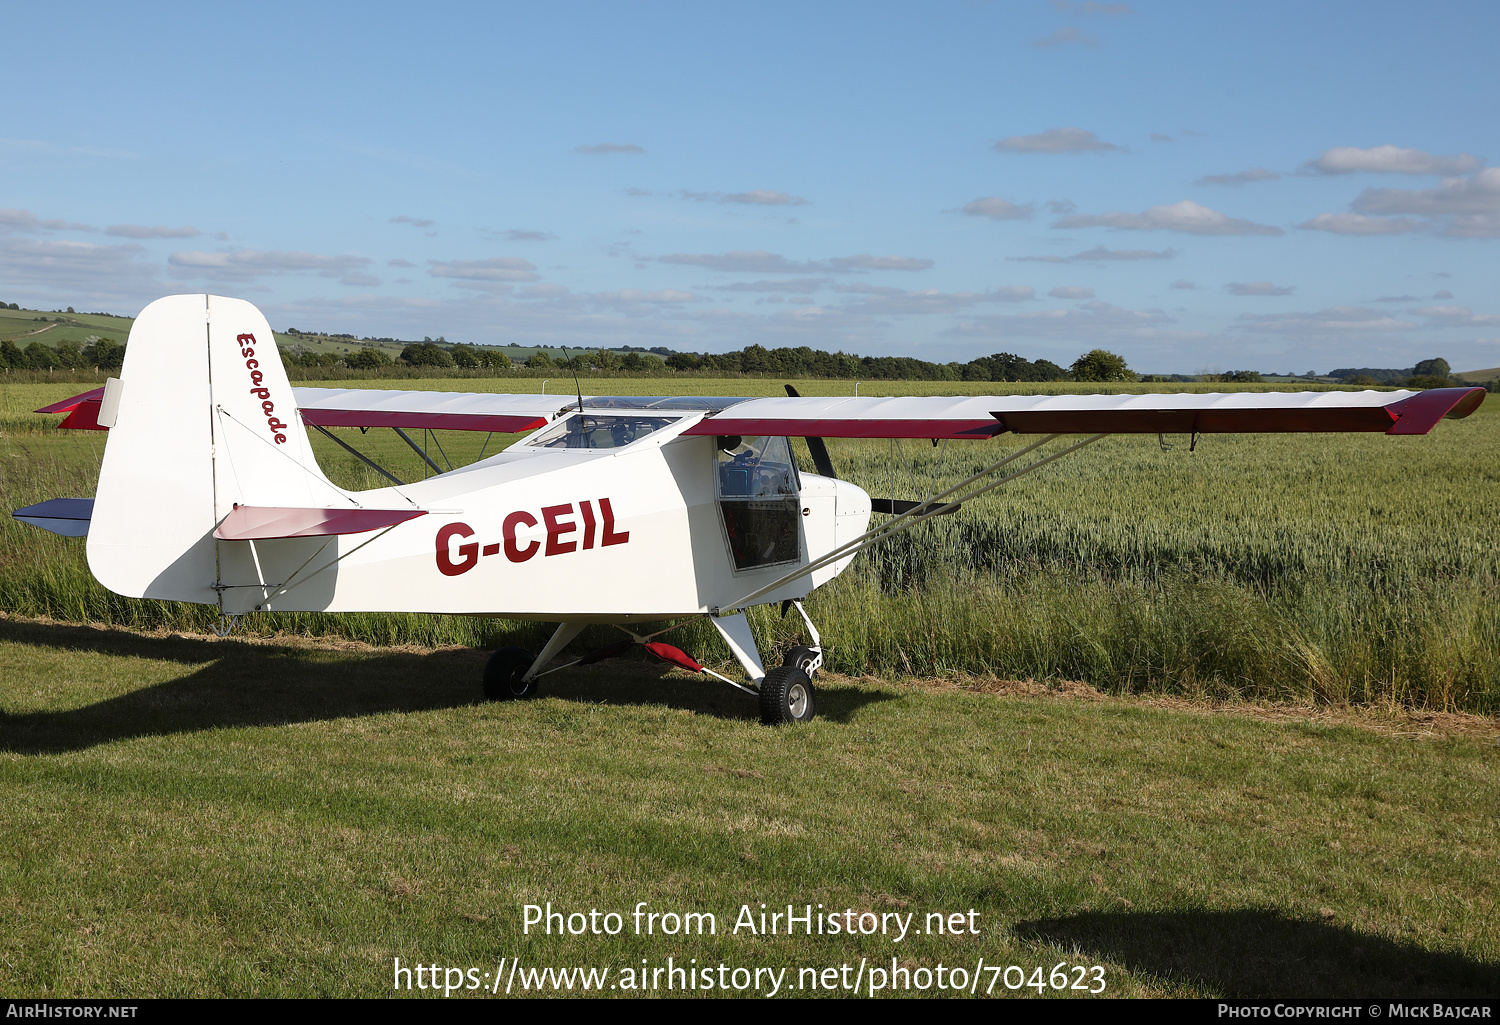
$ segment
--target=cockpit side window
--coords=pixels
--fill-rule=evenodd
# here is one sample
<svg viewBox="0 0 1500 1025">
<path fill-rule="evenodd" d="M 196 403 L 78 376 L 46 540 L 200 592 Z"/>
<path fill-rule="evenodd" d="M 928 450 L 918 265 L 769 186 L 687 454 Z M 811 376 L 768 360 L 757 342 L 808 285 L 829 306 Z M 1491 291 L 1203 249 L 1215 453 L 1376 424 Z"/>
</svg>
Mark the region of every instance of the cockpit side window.
<svg viewBox="0 0 1500 1025">
<path fill-rule="evenodd" d="M 800 481 L 787 439 L 782 437 L 722 438 L 716 453 L 717 496 L 735 570 L 746 570 L 796 561 L 800 554 Z"/>
</svg>

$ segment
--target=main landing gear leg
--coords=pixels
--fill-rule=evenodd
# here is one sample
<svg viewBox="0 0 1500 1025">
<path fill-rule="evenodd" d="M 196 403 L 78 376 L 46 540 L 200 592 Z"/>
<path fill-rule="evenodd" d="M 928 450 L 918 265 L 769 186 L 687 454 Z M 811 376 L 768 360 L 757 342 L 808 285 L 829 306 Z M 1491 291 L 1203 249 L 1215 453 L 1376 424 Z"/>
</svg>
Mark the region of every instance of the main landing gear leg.
<svg viewBox="0 0 1500 1025">
<path fill-rule="evenodd" d="M 758 693 L 762 722 L 769 725 L 810 720 L 815 713 L 815 698 L 812 677 L 822 665 L 821 638 L 799 601 L 793 602 L 807 627 L 812 646 L 799 646 L 789 652 L 783 665 L 765 671 L 744 611 L 731 616 L 709 618 L 752 680 L 759 682 Z"/>
</svg>

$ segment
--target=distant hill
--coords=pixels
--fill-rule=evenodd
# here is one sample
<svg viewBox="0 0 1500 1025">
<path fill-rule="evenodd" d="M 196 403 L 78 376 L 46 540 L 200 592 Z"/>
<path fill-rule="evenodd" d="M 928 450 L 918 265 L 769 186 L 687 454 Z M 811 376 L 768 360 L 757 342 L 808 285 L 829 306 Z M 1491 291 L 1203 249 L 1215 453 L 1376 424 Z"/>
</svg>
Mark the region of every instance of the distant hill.
<svg viewBox="0 0 1500 1025">
<path fill-rule="evenodd" d="M 38 340 L 54 349 L 62 343 L 72 343 L 81 347 L 100 338 L 109 338 L 124 345 L 135 318 L 102 313 L 77 313 L 72 310 L 48 311 L 6 308 L 0 304 L 0 341 L 11 340 L 21 349 Z M 350 334 L 334 334 L 293 329 L 287 332 L 275 331 L 278 346 L 285 351 L 348 352 L 366 348 L 379 348 L 394 360 L 407 345 L 422 341 L 434 341 L 445 347 L 455 344 L 442 339 L 361 338 Z M 488 348 L 504 352 L 514 361 L 521 362 L 540 350 L 561 359 L 562 347 L 475 344 L 474 348 Z M 648 350 L 636 347 L 620 347 L 611 350 L 622 353 L 633 351 L 663 359 L 673 351 L 663 348 Z M 577 355 L 585 350 L 571 349 Z"/>
<path fill-rule="evenodd" d="M 1494 368 L 1453 373 L 1454 377 L 1466 382 L 1476 384 L 1485 384 L 1500 377 L 1500 367 Z"/>
</svg>

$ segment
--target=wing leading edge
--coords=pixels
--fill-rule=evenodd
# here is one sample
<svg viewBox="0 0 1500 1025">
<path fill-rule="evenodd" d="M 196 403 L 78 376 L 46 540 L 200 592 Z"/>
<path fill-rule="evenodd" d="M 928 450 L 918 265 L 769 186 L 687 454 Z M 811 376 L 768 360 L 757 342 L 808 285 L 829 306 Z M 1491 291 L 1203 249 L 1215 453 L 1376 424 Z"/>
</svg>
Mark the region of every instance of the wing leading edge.
<svg viewBox="0 0 1500 1025">
<path fill-rule="evenodd" d="M 711 414 L 684 434 L 855 438 L 987 438 L 1000 433 L 1192 433 L 1379 432 L 1396 435 L 1425 434 L 1443 417 L 1466 417 L 1484 401 L 1484 388 L 1471 387 L 1389 392 L 1271 392 L 949 397 L 740 398 L 584 396 L 584 408 L 703 410 Z M 578 400 L 557 396 L 350 389 L 296 388 L 295 394 L 304 422 L 316 426 L 424 428 L 514 433 L 538 428 L 575 407 Z M 69 413 L 59 428 L 104 430 L 97 422 L 103 388 L 36 410 L 43 413 Z"/>
<path fill-rule="evenodd" d="M 1442 417 L 1465 417 L 1483 402 L 1483 388 L 1449 388 L 1414 392 L 1204 393 L 1097 395 L 859 398 L 771 398 L 751 400 L 704 420 L 683 433 L 691 435 L 794 436 L 857 438 L 987 438 L 996 434 L 1161 433 L 1380 432 L 1390 434 L 1426 434 Z"/>
</svg>

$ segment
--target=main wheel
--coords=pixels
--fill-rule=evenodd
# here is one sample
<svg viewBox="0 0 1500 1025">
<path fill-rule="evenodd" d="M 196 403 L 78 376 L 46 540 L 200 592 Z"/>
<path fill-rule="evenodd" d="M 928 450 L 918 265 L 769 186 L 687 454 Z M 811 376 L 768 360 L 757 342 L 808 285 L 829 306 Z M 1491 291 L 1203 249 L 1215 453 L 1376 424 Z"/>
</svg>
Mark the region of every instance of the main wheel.
<svg viewBox="0 0 1500 1025">
<path fill-rule="evenodd" d="M 783 661 L 783 666 L 793 666 L 801 670 L 811 679 L 814 674 L 819 658 L 819 652 L 812 648 L 804 646 L 797 646 L 789 650 Z"/>
<path fill-rule="evenodd" d="M 483 677 L 484 698 L 491 701 L 519 699 L 534 697 L 538 690 L 537 679 L 523 680 L 523 676 L 536 658 L 524 649 L 511 647 L 496 650 L 487 661 Z"/>
<path fill-rule="evenodd" d="M 759 693 L 761 717 L 763 723 L 769 725 L 794 722 L 806 722 L 812 718 L 815 710 L 813 685 L 805 672 L 795 666 L 788 665 L 774 668 L 768 671 L 761 683 Z"/>
</svg>

